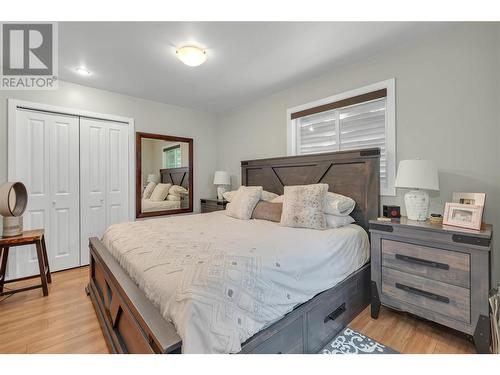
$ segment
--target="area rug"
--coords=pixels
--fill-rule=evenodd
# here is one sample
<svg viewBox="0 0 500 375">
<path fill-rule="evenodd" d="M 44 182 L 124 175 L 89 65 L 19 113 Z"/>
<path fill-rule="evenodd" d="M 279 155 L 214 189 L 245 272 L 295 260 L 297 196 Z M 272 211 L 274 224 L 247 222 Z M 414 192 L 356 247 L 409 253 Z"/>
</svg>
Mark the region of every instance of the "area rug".
<svg viewBox="0 0 500 375">
<path fill-rule="evenodd" d="M 336 336 L 320 353 L 323 354 L 399 354 L 397 351 L 385 346 L 371 338 L 349 328 L 345 328 L 343 332 Z"/>
</svg>

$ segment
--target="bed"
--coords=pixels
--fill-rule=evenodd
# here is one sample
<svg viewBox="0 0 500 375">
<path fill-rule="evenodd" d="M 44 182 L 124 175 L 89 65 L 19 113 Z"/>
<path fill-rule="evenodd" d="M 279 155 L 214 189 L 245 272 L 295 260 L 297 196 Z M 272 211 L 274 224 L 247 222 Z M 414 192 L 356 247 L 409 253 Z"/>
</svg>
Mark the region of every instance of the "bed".
<svg viewBox="0 0 500 375">
<path fill-rule="evenodd" d="M 368 149 L 325 154 L 246 161 L 241 163 L 243 185 L 261 185 L 266 190 L 282 194 L 284 185 L 327 182 L 331 190 L 351 196 L 357 203 L 353 216 L 358 224 L 332 230 L 318 231 L 281 227 L 277 224 L 258 220 L 243 221 L 227 217 L 221 212 L 123 224 L 110 227 L 101 241 L 95 238 L 90 239 L 91 266 L 88 290 L 111 352 L 124 353 L 232 352 L 248 353 L 315 353 L 369 303 L 369 278 L 367 227 L 369 218 L 377 215 L 379 207 L 379 149 Z M 242 293 L 247 284 L 252 286 Z M 305 251 L 310 257 L 302 257 Z"/>
<path fill-rule="evenodd" d="M 181 207 L 181 201 L 172 201 L 168 200 L 158 201 L 153 201 L 150 199 L 145 199 L 144 196 L 141 200 L 141 212 L 153 212 L 161 210 L 165 210 L 180 209 Z"/>
</svg>

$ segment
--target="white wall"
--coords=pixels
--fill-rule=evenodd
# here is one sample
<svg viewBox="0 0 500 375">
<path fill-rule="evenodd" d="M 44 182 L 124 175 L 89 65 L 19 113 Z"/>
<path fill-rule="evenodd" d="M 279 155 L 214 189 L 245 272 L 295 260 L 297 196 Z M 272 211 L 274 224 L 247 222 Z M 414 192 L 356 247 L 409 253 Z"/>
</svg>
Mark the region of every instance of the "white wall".
<svg viewBox="0 0 500 375">
<path fill-rule="evenodd" d="M 496 227 L 496 233 L 500 233 L 500 153 L 499 149 L 500 131 L 500 29 L 499 24 L 470 23 L 457 25 L 423 37 L 408 44 L 398 46 L 353 64 L 333 69 L 329 73 L 267 97 L 226 114 L 220 118 L 218 133 L 219 137 L 217 169 L 229 170 L 234 187 L 240 184 L 240 160 L 286 155 L 286 112 L 288 108 L 390 78 L 396 77 L 397 161 L 417 157 L 432 159 L 436 161 L 440 170 L 440 192 L 432 194 L 431 211 L 442 213 L 444 202 L 451 200 L 451 192 L 458 191 L 487 192 L 485 219 Z M 494 280 L 500 280 L 500 235 L 494 234 Z M 403 205 L 401 196 L 405 191 L 398 191 L 398 197 L 382 197 L 382 203 Z"/>
<path fill-rule="evenodd" d="M 214 129 L 216 122 L 214 115 L 204 112 L 146 100 L 65 82 L 59 82 L 59 89 L 54 91 L 0 91 L 0 184 L 7 182 L 7 98 L 11 98 L 53 105 L 76 108 L 85 110 L 134 118 L 136 131 L 154 133 L 193 138 L 194 152 L 194 209 L 197 213 L 200 208 L 199 202 L 200 198 L 214 196 L 213 176 L 216 160 L 216 133 Z"/>
</svg>

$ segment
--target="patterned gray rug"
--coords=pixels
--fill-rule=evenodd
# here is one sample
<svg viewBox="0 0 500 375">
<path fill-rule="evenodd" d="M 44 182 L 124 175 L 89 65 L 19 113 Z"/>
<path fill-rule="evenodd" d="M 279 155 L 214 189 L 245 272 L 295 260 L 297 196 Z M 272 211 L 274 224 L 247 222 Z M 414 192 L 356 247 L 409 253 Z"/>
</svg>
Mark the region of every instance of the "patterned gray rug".
<svg viewBox="0 0 500 375">
<path fill-rule="evenodd" d="M 399 354 L 397 351 L 385 346 L 369 337 L 365 336 L 360 333 L 349 328 L 345 328 L 343 332 L 336 336 L 320 353 L 323 354 Z"/>
</svg>

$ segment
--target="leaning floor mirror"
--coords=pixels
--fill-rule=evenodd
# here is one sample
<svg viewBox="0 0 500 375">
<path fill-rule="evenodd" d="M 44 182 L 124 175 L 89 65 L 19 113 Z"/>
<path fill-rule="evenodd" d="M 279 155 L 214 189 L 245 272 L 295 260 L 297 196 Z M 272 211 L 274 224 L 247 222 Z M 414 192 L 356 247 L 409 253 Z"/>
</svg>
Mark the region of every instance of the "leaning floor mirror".
<svg viewBox="0 0 500 375">
<path fill-rule="evenodd" d="M 182 213 L 193 212 L 193 139 L 173 136 L 136 132 L 136 217 L 139 218 Z"/>
</svg>

